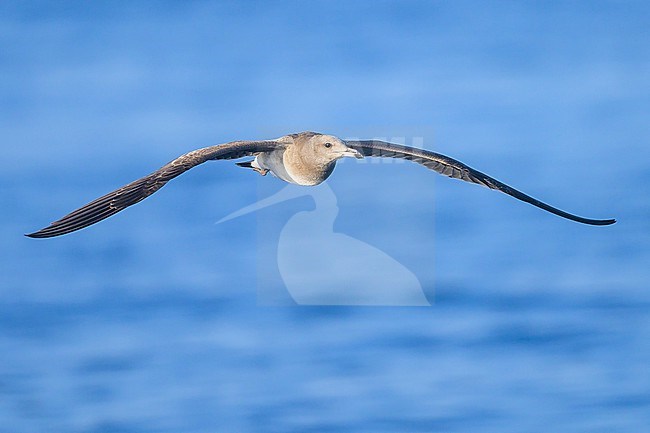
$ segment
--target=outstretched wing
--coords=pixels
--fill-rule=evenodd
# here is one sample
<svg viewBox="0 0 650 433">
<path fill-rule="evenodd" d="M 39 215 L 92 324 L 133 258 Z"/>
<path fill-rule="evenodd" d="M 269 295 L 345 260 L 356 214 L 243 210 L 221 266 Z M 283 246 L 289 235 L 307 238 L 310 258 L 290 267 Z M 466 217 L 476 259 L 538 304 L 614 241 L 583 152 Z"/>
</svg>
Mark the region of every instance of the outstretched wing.
<svg viewBox="0 0 650 433">
<path fill-rule="evenodd" d="M 365 156 L 374 157 L 380 157 L 399 158 L 413 161 L 439 173 L 450 177 L 485 186 L 491 189 L 498 190 L 518 199 L 559 216 L 585 224 L 596 225 L 607 225 L 615 223 L 616 219 L 608 219 L 602 220 L 585 218 L 563 211 L 538 200 L 452 158 L 436 153 L 420 149 L 374 140 L 363 140 L 359 141 L 345 141 L 348 146 L 357 150 Z"/>
<path fill-rule="evenodd" d="M 93 201 L 52 223 L 47 227 L 36 232 L 25 235 L 34 238 L 44 238 L 58 236 L 75 231 L 96 223 L 146 198 L 161 188 L 170 180 L 192 168 L 209 160 L 234 159 L 276 149 L 284 144 L 277 141 L 236 141 L 224 144 L 212 146 L 192 151 L 175 159 L 149 175 L 134 181 Z"/>
</svg>

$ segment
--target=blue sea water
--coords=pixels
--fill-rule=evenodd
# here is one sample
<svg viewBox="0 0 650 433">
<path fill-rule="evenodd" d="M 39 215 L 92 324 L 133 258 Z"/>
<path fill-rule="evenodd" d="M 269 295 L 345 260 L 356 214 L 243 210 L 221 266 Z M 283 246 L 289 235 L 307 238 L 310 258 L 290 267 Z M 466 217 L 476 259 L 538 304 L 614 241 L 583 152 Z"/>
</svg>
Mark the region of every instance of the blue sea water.
<svg viewBox="0 0 650 433">
<path fill-rule="evenodd" d="M 219 2 L 3 2 L 0 6 L 0 125 L 3 160 L 0 184 L 0 432 L 432 432 L 547 432 L 643 432 L 650 426 L 650 197 L 649 193 L 650 7 L 643 2 L 540 3 L 534 2 Z M 586 216 L 619 219 L 613 227 L 590 227 L 563 220 L 496 192 L 444 178 L 408 164 L 343 161 L 328 183 L 339 206 L 333 230 L 383 251 L 416 275 L 432 307 L 345 307 L 292 305 L 274 263 L 273 244 L 291 215 L 315 208 L 309 197 L 294 199 L 218 225 L 217 220 L 283 187 L 275 178 L 261 178 L 228 162 L 211 162 L 188 172 L 139 205 L 83 231 L 47 241 L 22 237 L 98 196 L 147 173 L 187 150 L 236 139 L 263 139 L 311 129 L 347 137 L 381 137 L 446 153 L 558 207 Z M 324 258 L 323 273 L 354 277 L 365 271 L 359 267 L 333 266 Z M 259 301 L 269 294 L 285 296 L 280 306 Z"/>
</svg>

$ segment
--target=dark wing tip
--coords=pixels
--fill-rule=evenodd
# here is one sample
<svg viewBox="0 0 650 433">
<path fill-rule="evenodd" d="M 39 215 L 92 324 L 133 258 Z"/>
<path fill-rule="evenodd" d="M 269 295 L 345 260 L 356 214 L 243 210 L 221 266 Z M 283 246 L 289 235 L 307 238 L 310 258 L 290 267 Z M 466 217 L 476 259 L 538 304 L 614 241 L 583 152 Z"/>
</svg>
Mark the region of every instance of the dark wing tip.
<svg viewBox="0 0 650 433">
<path fill-rule="evenodd" d="M 54 237 L 69 233 L 78 229 L 67 230 L 63 230 L 59 229 L 55 226 L 52 225 L 32 233 L 24 234 L 24 236 L 35 239 L 43 238 L 47 238 Z"/>
<path fill-rule="evenodd" d="M 604 220 L 595 220 L 594 224 L 592 225 L 611 225 L 617 222 L 617 220 L 615 219 L 608 219 Z"/>
</svg>

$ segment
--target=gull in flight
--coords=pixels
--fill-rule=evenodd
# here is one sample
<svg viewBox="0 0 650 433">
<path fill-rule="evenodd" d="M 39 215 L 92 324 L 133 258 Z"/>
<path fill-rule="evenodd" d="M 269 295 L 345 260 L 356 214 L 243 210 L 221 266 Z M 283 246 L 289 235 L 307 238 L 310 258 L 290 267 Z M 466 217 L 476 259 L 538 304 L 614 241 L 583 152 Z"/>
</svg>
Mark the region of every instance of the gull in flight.
<svg viewBox="0 0 650 433">
<path fill-rule="evenodd" d="M 306 186 L 318 185 L 330 176 L 338 159 L 345 157 L 383 157 L 407 159 L 446 176 L 485 186 L 504 193 L 561 217 L 585 224 L 596 225 L 609 225 L 615 223 L 616 219 L 593 219 L 581 217 L 561 210 L 538 200 L 450 157 L 425 150 L 376 140 L 342 140 L 334 136 L 312 132 L 304 132 L 287 135 L 274 140 L 256 141 L 236 141 L 194 150 L 175 159 L 148 175 L 132 182 L 89 203 L 36 232 L 25 235 L 32 238 L 46 238 L 67 234 L 94 224 L 146 198 L 161 188 L 169 181 L 196 166 L 210 160 L 230 160 L 254 156 L 254 159 L 235 163 L 242 167 L 250 168 L 263 176 L 270 172 L 278 178 L 290 183 Z"/>
</svg>

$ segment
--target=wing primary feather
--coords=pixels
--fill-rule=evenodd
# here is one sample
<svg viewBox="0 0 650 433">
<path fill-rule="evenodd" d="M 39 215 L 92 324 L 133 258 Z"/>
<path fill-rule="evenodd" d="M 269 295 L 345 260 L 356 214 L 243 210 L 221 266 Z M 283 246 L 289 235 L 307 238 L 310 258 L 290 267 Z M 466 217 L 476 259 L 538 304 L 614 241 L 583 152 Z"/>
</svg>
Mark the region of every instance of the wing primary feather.
<svg viewBox="0 0 650 433">
<path fill-rule="evenodd" d="M 265 141 L 238 141 L 194 150 L 177 158 L 150 174 L 96 199 L 36 232 L 25 235 L 32 238 L 47 238 L 61 235 L 75 231 L 96 223 L 115 214 L 128 207 L 139 202 L 159 190 L 170 180 L 180 175 L 190 169 L 209 160 L 234 159 L 276 149 L 284 144 L 275 140 Z"/>
<path fill-rule="evenodd" d="M 616 219 L 594 219 L 581 217 L 556 208 L 532 197 L 481 172 L 470 167 L 459 161 L 444 155 L 421 149 L 375 140 L 345 141 L 348 146 L 357 150 L 365 156 L 399 158 L 410 160 L 446 176 L 485 186 L 491 189 L 497 190 L 549 212 L 564 218 L 585 224 L 594 225 L 609 225 L 615 223 Z"/>
</svg>

